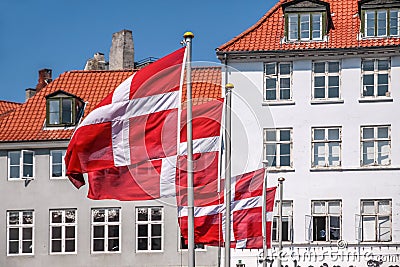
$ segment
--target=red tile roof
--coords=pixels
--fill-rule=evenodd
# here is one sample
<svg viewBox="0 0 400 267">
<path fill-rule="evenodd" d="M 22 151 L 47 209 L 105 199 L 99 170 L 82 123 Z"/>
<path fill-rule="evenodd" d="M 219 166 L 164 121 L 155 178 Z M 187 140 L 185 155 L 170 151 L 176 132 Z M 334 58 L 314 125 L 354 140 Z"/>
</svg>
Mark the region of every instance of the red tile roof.
<svg viewBox="0 0 400 267">
<path fill-rule="evenodd" d="M 14 111 L 15 111 L 16 107 L 17 108 L 22 104 L 20 103 L 5 101 L 0 100 L 0 119 Z"/>
<path fill-rule="evenodd" d="M 95 106 L 123 81 L 134 73 L 134 69 L 124 71 L 73 71 L 65 72 L 31 98 L 25 103 L 20 105 L 15 111 L 8 116 L 4 117 L 0 124 L 0 142 L 23 141 L 69 140 L 73 132 L 73 129 L 44 129 L 44 125 L 46 116 L 46 96 L 59 90 L 75 95 L 88 102 L 85 111 L 86 114 L 93 110 Z M 221 96 L 221 72 L 220 68 L 202 68 L 193 70 L 194 81 L 198 81 L 193 84 L 193 95 L 201 101 L 211 98 L 216 98 Z"/>
<path fill-rule="evenodd" d="M 314 49 L 336 49 L 366 47 L 397 46 L 400 44 L 400 37 L 395 37 L 375 38 L 363 39 L 359 36 L 360 30 L 360 19 L 358 13 L 358 0 L 325 0 L 330 6 L 333 28 L 329 31 L 327 41 L 282 42 L 284 35 L 284 18 L 282 5 L 291 1 L 281 0 L 273 7 L 254 25 L 233 39 L 216 49 L 221 52 L 242 51 L 268 51 L 291 50 Z"/>
</svg>

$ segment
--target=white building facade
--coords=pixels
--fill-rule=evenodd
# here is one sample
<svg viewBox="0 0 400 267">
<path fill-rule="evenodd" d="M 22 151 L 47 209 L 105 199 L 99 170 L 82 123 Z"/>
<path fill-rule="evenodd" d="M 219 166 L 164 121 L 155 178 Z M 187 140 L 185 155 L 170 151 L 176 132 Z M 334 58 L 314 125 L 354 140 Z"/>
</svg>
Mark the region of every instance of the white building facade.
<svg viewBox="0 0 400 267">
<path fill-rule="evenodd" d="M 326 1 L 280 1 L 262 18 L 254 26 L 217 49 L 220 60 L 228 66 L 224 79 L 235 86 L 232 103 L 234 116 L 232 135 L 233 175 L 261 167 L 263 160 L 268 160 L 268 185 L 277 185 L 278 177 L 284 177 L 283 220 L 283 252 L 281 256 L 283 266 L 400 266 L 400 165 L 400 127 L 398 116 L 400 96 L 399 1 Z M 246 266 L 261 266 L 262 250 L 257 251 L 235 250 L 232 264 L 241 260 Z M 277 266 L 278 243 L 274 242 L 268 253 L 268 266 Z M 277 217 L 275 217 L 272 238 L 277 241 Z"/>
</svg>

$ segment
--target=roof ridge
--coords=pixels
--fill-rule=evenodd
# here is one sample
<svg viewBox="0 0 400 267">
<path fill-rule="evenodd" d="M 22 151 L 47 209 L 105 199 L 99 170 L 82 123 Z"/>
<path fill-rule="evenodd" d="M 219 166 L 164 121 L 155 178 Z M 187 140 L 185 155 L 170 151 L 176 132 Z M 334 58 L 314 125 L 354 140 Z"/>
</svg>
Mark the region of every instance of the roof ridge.
<svg viewBox="0 0 400 267">
<path fill-rule="evenodd" d="M 93 73 L 110 72 L 128 72 L 137 71 L 140 69 L 125 69 L 121 70 L 70 70 L 63 73 L 61 74 L 70 73 Z"/>
<path fill-rule="evenodd" d="M 272 8 L 252 26 L 243 32 L 217 48 L 215 49 L 218 51 L 224 50 L 227 47 L 238 40 L 246 35 L 251 32 L 258 27 L 270 16 L 284 3 L 289 1 L 285 0 L 279 0 Z"/>
</svg>

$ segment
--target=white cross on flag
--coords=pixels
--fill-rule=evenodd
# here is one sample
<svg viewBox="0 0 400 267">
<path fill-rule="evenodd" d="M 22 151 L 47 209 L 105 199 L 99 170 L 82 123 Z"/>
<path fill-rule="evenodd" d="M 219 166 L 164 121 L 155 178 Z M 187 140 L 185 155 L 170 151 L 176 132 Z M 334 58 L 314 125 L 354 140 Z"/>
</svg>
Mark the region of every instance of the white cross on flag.
<svg viewBox="0 0 400 267">
<path fill-rule="evenodd" d="M 65 158 L 67 173 L 72 183 L 78 188 L 85 184 L 83 173 L 93 172 L 110 168 L 141 164 L 150 164 L 144 162 L 154 159 L 163 159 L 176 155 L 177 147 L 177 135 L 179 96 L 185 48 L 181 48 L 138 71 L 122 83 L 108 96 L 84 119 L 75 132 L 68 147 Z"/>
</svg>

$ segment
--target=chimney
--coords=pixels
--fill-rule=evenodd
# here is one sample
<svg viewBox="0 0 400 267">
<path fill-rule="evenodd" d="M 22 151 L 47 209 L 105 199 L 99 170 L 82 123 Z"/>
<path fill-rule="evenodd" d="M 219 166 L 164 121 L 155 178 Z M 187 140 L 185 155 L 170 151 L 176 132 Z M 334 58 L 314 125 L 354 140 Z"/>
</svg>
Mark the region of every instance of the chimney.
<svg viewBox="0 0 400 267">
<path fill-rule="evenodd" d="M 25 101 L 26 99 L 26 101 L 35 95 L 36 91 L 36 89 L 34 88 L 28 88 L 25 90 L 26 94 Z"/>
<path fill-rule="evenodd" d="M 38 83 L 36 86 L 36 92 L 38 92 L 42 89 L 48 84 L 52 81 L 52 70 L 50 69 L 41 69 L 40 71 L 39 69 L 39 74 Z"/>
<path fill-rule="evenodd" d="M 112 35 L 112 44 L 110 49 L 109 60 L 109 70 L 134 69 L 134 47 L 133 42 L 132 31 L 128 30 L 122 30 Z"/>
<path fill-rule="evenodd" d="M 88 60 L 87 61 L 84 70 L 107 70 L 108 64 L 107 62 L 106 64 L 105 58 L 103 53 L 98 52 L 94 54 L 94 57 Z"/>
</svg>

